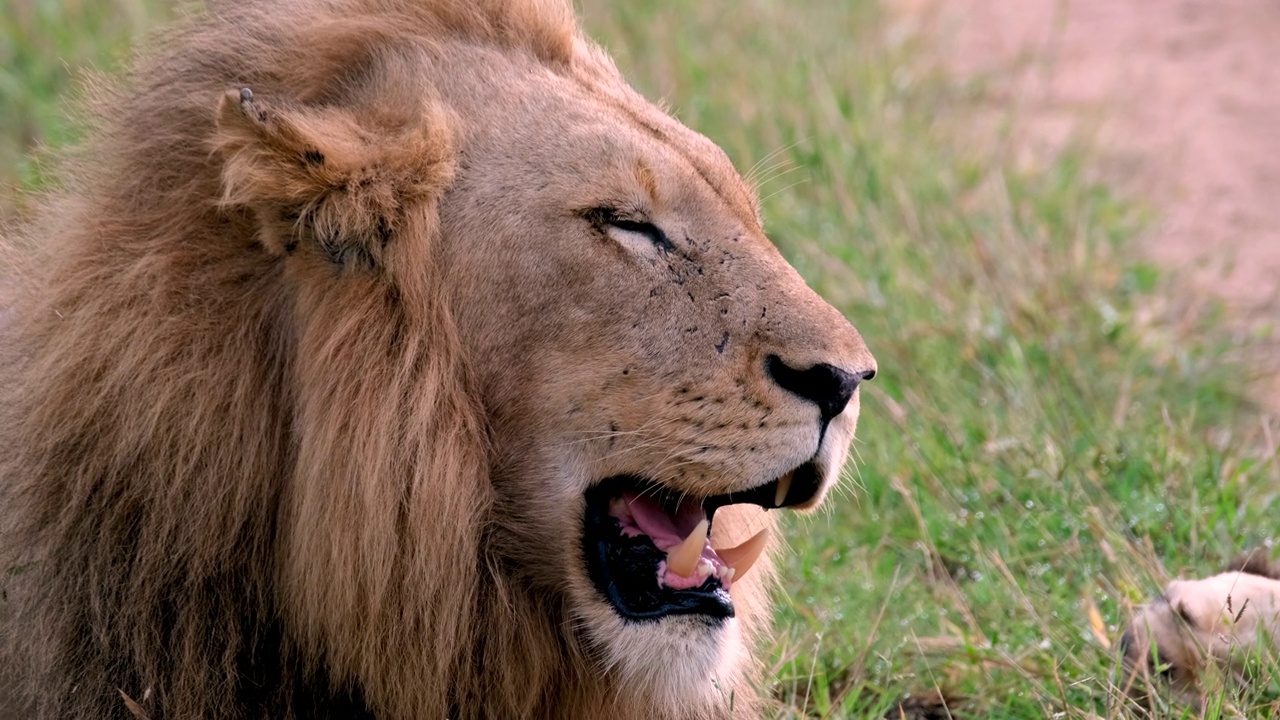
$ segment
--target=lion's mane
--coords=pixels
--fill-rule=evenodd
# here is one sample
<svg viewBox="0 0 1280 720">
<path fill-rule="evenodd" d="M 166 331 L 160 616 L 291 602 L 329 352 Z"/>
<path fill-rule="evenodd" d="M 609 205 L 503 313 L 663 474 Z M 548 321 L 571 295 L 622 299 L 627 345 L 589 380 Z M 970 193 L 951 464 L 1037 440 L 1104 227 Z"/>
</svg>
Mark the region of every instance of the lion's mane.
<svg viewBox="0 0 1280 720">
<path fill-rule="evenodd" d="M 483 424 L 456 337 L 431 281 L 440 274 L 428 244 L 386 243 L 388 234 L 434 234 L 434 204 L 451 175 L 451 130 L 464 122 L 388 81 L 355 120 L 312 113 L 278 126 L 264 105 L 256 125 L 234 107 L 240 86 L 323 106 L 327 93 L 355 92 L 372 66 L 391 77 L 412 67 L 401 59 L 431 37 L 460 38 L 534 56 L 549 65 L 568 62 L 578 32 L 566 6 L 535 0 L 346 0 L 339 2 L 212 3 L 211 11 L 169 32 L 119 87 L 96 88 L 90 103 L 96 128 L 63 167 L 64 186 L 46 197 L 37 217 L 5 240 L 5 318 L 0 334 L 0 513 L 11 620 L 6 631 L 32 705 L 46 718 L 128 718 L 134 712 L 169 718 L 513 717 L 538 714 L 592 714 L 590 663 L 545 620 L 562 612 L 509 589 L 481 550 L 493 514 Z M 289 283 L 275 254 L 249 251 L 272 208 L 310 193 L 303 175 L 270 152 L 323 136 L 333 201 L 311 221 L 339 260 L 388 267 L 387 274 L 353 273 L 340 283 Z M 383 243 L 344 247 L 343 237 L 382 237 Z"/>
</svg>

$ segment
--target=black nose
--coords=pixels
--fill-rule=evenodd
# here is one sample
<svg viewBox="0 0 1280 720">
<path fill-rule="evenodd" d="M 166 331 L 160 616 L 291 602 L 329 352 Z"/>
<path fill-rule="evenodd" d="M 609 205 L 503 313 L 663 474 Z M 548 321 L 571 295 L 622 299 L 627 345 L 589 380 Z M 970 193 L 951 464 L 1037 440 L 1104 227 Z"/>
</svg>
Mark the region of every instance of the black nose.
<svg viewBox="0 0 1280 720">
<path fill-rule="evenodd" d="M 774 354 L 766 358 L 766 369 L 769 375 L 780 387 L 816 404 L 819 409 L 823 426 L 843 411 L 861 381 L 871 379 L 875 374 L 875 370 L 853 373 L 825 363 L 820 363 L 803 370 L 791 367 Z"/>
</svg>

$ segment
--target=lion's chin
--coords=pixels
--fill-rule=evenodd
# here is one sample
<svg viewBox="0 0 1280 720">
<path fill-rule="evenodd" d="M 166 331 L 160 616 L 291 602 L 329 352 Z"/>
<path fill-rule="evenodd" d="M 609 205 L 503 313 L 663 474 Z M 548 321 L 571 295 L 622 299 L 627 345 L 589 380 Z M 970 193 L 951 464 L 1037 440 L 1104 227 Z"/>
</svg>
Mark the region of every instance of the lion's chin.
<svg viewBox="0 0 1280 720">
<path fill-rule="evenodd" d="M 627 688 L 638 697 L 645 697 L 657 716 L 675 715 L 688 710 L 691 703 L 707 706 L 728 705 L 730 689 L 736 685 L 742 670 L 745 650 L 738 620 L 731 618 L 713 621 L 698 615 L 673 615 L 648 623 L 638 623 L 624 620 L 606 604 L 593 602 L 584 619 L 603 666 L 616 676 L 620 685 Z"/>
</svg>

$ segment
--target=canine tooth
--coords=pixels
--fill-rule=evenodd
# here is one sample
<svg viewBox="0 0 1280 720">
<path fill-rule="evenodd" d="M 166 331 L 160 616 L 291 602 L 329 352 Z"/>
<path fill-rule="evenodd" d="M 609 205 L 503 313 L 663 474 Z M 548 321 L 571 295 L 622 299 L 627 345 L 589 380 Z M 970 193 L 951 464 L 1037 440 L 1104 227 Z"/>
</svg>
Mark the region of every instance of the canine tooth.
<svg viewBox="0 0 1280 720">
<path fill-rule="evenodd" d="M 778 479 L 775 495 L 775 507 L 781 507 L 785 501 L 792 483 L 794 471 L 789 471 Z"/>
<path fill-rule="evenodd" d="M 667 567 L 681 577 L 691 577 L 698 563 L 706 543 L 709 526 L 709 522 L 703 518 L 681 544 L 668 551 L 667 556 Z"/>
<path fill-rule="evenodd" d="M 760 557 L 767 543 L 768 537 L 768 529 L 761 531 L 736 547 L 715 550 L 720 557 L 733 571 L 736 578 L 741 579 Z"/>
</svg>

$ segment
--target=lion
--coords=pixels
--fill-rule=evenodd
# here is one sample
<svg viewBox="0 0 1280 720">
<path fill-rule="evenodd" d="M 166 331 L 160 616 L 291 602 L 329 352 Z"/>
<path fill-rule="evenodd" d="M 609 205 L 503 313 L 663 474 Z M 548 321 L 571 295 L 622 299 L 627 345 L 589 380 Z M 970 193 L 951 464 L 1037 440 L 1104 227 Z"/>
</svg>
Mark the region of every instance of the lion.
<svg viewBox="0 0 1280 720">
<path fill-rule="evenodd" d="M 71 155 L 38 214 L 4 240 L 7 318 L 0 347 L 0 511 L 10 616 L 4 635 L 25 718 L 754 718 L 763 713 L 759 646 L 768 629 L 776 509 L 812 510 L 835 483 L 856 429 L 860 383 L 875 376 L 877 363 L 850 322 L 813 292 L 764 235 L 756 197 L 721 150 L 631 90 L 605 53 L 582 36 L 569 3 L 543 0 L 256 0 L 213 3 L 160 37 L 118 87 L 95 89 L 89 140 Z"/>
<path fill-rule="evenodd" d="M 1247 657 L 1261 648 L 1280 650 L 1280 567 L 1268 561 L 1264 552 L 1256 551 L 1231 562 L 1228 571 L 1207 578 L 1172 581 L 1155 601 L 1139 608 L 1120 640 L 1126 686 L 1143 693 L 1138 677 L 1163 679 L 1179 699 L 1193 704 L 1197 703 L 1202 690 L 1201 678 L 1210 663 L 1231 675 L 1239 675 Z"/>
</svg>

